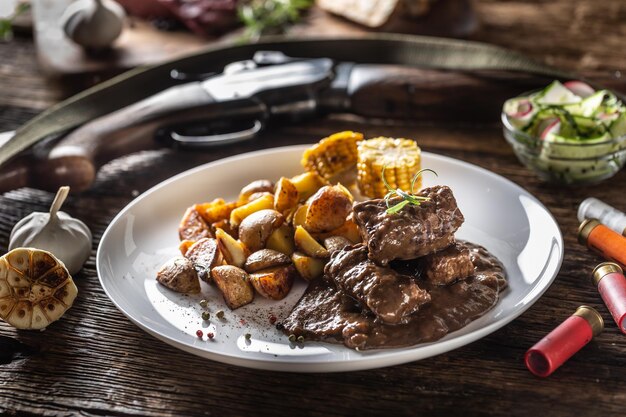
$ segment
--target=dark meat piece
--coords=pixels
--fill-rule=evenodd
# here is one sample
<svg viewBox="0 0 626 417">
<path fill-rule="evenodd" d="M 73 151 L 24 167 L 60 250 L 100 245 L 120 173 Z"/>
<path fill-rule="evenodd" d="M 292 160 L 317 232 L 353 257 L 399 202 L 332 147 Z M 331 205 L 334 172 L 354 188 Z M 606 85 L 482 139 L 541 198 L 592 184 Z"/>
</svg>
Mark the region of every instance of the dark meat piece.
<svg viewBox="0 0 626 417">
<path fill-rule="evenodd" d="M 285 334 L 303 335 L 306 339 L 321 340 L 330 340 L 342 341 L 345 328 L 357 333 L 367 333 L 369 326 L 369 321 L 361 312 L 361 308 L 355 300 L 342 292 L 337 290 L 334 286 L 323 280 L 314 280 L 309 286 L 304 294 L 295 306 L 287 318 L 282 322 Z"/>
<path fill-rule="evenodd" d="M 471 259 L 469 248 L 461 243 L 458 242 L 445 249 L 429 255 L 424 258 L 425 276 L 432 283 L 438 285 L 447 285 L 455 281 L 467 278 L 474 273 L 474 266 Z"/>
<path fill-rule="evenodd" d="M 443 186 L 436 186 L 421 190 L 418 195 L 430 198 L 419 206 L 407 205 L 400 212 L 393 214 L 386 214 L 387 207 L 384 199 L 375 199 L 356 204 L 353 209 L 355 221 L 359 228 L 363 241 L 368 243 L 369 258 L 381 265 L 387 265 L 389 261 L 396 259 L 412 259 L 427 255 L 442 249 L 454 243 L 454 233 L 460 227 L 464 220 L 463 216 L 449 187 Z M 400 200 L 391 200 L 395 202 Z"/>
<path fill-rule="evenodd" d="M 394 324 L 403 322 L 405 318 L 418 310 L 421 305 L 430 301 L 430 296 L 427 291 L 420 289 L 411 277 L 399 274 L 390 268 L 378 266 L 368 258 L 366 246 L 360 245 L 354 245 L 333 253 L 330 261 L 325 268 L 325 277 L 339 289 L 354 298 L 385 322 Z"/>
</svg>

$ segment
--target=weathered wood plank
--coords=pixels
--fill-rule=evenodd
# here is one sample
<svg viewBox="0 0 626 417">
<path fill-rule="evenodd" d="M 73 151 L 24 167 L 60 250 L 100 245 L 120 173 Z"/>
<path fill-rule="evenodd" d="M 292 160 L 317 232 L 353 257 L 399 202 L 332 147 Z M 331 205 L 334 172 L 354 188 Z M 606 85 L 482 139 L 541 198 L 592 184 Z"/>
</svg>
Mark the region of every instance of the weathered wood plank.
<svg viewBox="0 0 626 417">
<path fill-rule="evenodd" d="M 576 207 L 581 200 L 592 195 L 626 210 L 625 171 L 598 186 L 564 189 L 543 183 L 518 163 L 496 125 L 455 124 L 418 124 L 411 126 L 361 124 L 357 119 L 334 119 L 281 128 L 263 136 L 258 142 L 207 154 L 158 151 L 123 158 L 104 167 L 92 190 L 68 200 L 64 209 L 86 221 L 94 233 L 94 250 L 85 268 L 76 279 L 81 294 L 67 316 L 43 333 L 18 331 L 0 323 L 0 415 L 117 415 L 121 416 L 242 415 L 272 416 L 289 413 L 317 416 L 364 415 L 503 415 L 598 416 L 623 416 L 626 405 L 626 344 L 589 281 L 590 270 L 601 259 L 576 242 Z M 330 132 L 348 128 L 363 131 L 369 136 L 382 135 L 415 137 L 425 150 L 465 160 L 491 170 L 523 186 L 547 205 L 557 219 L 565 238 L 565 259 L 559 276 L 543 297 L 527 312 L 505 328 L 473 344 L 428 360 L 385 369 L 341 374 L 286 374 L 238 368 L 201 359 L 177 350 L 145 334 L 119 313 L 101 290 L 94 267 L 97 242 L 111 219 L 138 193 L 179 172 L 217 158 L 262 147 L 311 142 Z M 626 55 L 619 53 L 626 28 L 626 7 L 615 1 L 597 7 L 597 2 L 556 0 L 531 2 L 482 0 L 476 2 L 483 26 L 475 38 L 511 47 L 568 69 L 582 70 L 594 79 L 626 92 L 626 83 L 615 75 L 615 70 L 626 71 Z M 30 41 L 18 38 L 12 44 L 0 44 L 0 130 L 13 129 L 68 93 L 58 84 L 51 84 L 38 74 Z M 547 380 L 536 379 L 523 367 L 523 352 L 583 303 L 599 308 L 607 323 L 606 331 Z M 16 221 L 33 210 L 46 210 L 54 195 L 25 188 L 0 195 L 0 253 L 7 250 L 9 232 Z"/>
</svg>

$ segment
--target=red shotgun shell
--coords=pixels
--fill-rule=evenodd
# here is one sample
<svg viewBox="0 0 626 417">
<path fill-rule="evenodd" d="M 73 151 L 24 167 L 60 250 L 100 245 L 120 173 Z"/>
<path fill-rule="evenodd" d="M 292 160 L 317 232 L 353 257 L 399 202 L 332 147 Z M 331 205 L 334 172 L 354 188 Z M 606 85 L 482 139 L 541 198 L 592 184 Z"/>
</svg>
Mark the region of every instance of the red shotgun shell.
<svg viewBox="0 0 626 417">
<path fill-rule="evenodd" d="M 593 282 L 597 287 L 602 299 L 606 305 L 616 323 L 621 331 L 626 334 L 626 278 L 621 267 L 617 264 L 612 262 L 605 262 L 598 265 L 593 271 L 592 276 Z"/>
<path fill-rule="evenodd" d="M 557 327 L 526 352 L 524 359 L 527 367 L 535 376 L 546 377 L 552 373 L 596 336 L 600 334 L 604 328 L 603 319 L 595 309 L 587 306 L 579 306 L 575 313 Z"/>
</svg>

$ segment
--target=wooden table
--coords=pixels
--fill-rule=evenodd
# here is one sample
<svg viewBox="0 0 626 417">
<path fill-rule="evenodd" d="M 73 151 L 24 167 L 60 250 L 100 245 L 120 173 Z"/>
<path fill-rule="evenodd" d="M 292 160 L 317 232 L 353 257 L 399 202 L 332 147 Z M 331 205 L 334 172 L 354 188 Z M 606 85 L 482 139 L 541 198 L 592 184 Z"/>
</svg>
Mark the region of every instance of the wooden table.
<svg viewBox="0 0 626 417">
<path fill-rule="evenodd" d="M 258 142 L 207 154 L 182 154 L 169 151 L 151 152 L 125 158 L 105 166 L 92 190 L 69 199 L 64 209 L 87 222 L 94 233 L 93 252 L 83 271 L 75 277 L 80 293 L 75 305 L 63 319 L 42 333 L 18 331 L 0 322 L 0 413 L 11 415 L 216 415 L 465 415 L 623 416 L 626 408 L 626 337 L 619 332 L 589 281 L 590 270 L 601 260 L 576 242 L 576 207 L 585 198 L 592 195 L 626 211 L 626 171 L 597 186 L 565 189 L 540 182 L 533 174 L 521 166 L 503 139 L 498 124 L 475 125 L 423 124 L 408 126 L 384 126 L 336 120 L 325 120 L 277 129 L 263 136 Z M 178 351 L 144 333 L 123 316 L 106 297 L 99 285 L 94 263 L 97 244 L 110 219 L 139 193 L 182 170 L 228 155 L 265 147 L 312 142 L 329 133 L 343 129 L 361 130 L 368 135 L 414 136 L 423 149 L 478 164 L 519 184 L 538 197 L 555 215 L 565 238 L 565 260 L 553 285 L 534 306 L 511 324 L 481 340 L 457 350 L 430 359 L 384 369 L 340 374 L 293 374 L 257 371 L 220 364 Z M 621 2 L 567 1 L 480 1 L 475 2 L 483 26 L 475 38 L 514 48 L 552 64 L 580 72 L 625 93 L 626 57 L 622 49 L 626 26 L 626 6 Z M 10 44 L 0 44 L 0 130 L 13 129 L 62 97 L 63 89 L 41 77 L 35 67 L 31 40 L 17 38 Z M 523 367 L 523 352 L 583 303 L 598 308 L 607 322 L 606 331 L 548 379 L 536 379 Z M 5 253 L 13 223 L 34 210 L 46 210 L 53 195 L 32 189 L 20 189 L 0 196 L 0 252 Z"/>
</svg>

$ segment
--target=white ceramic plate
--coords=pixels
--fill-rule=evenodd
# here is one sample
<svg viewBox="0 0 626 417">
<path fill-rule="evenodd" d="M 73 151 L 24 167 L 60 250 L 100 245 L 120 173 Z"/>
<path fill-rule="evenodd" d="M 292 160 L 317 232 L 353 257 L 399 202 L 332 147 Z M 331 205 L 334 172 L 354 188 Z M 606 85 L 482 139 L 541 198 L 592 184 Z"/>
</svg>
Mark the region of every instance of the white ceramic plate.
<svg viewBox="0 0 626 417">
<path fill-rule="evenodd" d="M 440 177 L 424 174 L 424 185 L 444 184 L 451 187 L 466 220 L 456 236 L 485 246 L 504 263 L 508 276 L 509 288 L 503 292 L 497 305 L 481 318 L 437 341 L 408 348 L 359 352 L 335 344 L 308 342 L 301 346 L 291 344 L 269 321 L 269 316 L 285 317 L 304 291 L 305 283 L 297 283 L 287 298 L 279 302 L 271 302 L 258 296 L 253 303 L 231 312 L 216 289 L 203 283 L 202 294 L 197 296 L 180 295 L 156 284 L 155 274 L 162 263 L 178 253 L 177 225 L 187 206 L 215 198 L 236 199 L 238 191 L 252 180 L 266 178 L 274 180 L 302 172 L 299 163 L 304 146 L 293 146 L 245 154 L 214 162 L 188 171 L 159 184 L 137 198 L 116 216 L 102 237 L 97 254 L 97 270 L 104 290 L 117 307 L 138 326 L 154 336 L 180 349 L 217 361 L 254 368 L 300 372 L 326 372 L 368 369 L 410 362 L 446 352 L 481 338 L 509 323 L 532 305 L 550 285 L 558 272 L 563 258 L 563 243 L 560 231 L 553 217 L 537 199 L 514 183 L 479 167 L 453 159 L 424 152 L 422 166 L 436 170 Z M 202 297 L 208 300 L 212 319 L 207 323 L 201 319 L 202 308 L 197 304 Z M 217 319 L 215 314 L 219 309 L 227 313 L 224 320 Z M 195 334 L 200 328 L 206 336 L 201 341 Z M 209 331 L 216 337 L 209 342 L 206 337 Z M 246 332 L 253 337 L 246 341 Z"/>
</svg>

